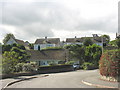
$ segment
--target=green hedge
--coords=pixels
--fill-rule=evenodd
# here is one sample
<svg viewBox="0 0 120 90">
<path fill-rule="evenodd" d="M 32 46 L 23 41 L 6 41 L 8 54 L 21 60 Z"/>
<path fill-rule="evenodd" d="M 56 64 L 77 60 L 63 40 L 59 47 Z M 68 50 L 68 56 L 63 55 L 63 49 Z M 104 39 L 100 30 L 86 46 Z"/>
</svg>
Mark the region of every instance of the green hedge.
<svg viewBox="0 0 120 90">
<path fill-rule="evenodd" d="M 114 78 L 118 76 L 120 76 L 120 50 L 111 50 L 104 52 L 104 53 L 101 57 L 99 63 L 100 74 L 103 76 L 114 77 Z"/>
<path fill-rule="evenodd" d="M 58 69 L 62 69 L 71 67 L 73 65 L 54 65 L 52 66 L 40 66 L 38 69 L 38 71 L 45 70 Z"/>
<path fill-rule="evenodd" d="M 84 62 L 82 66 L 83 69 L 86 70 L 90 70 L 98 68 L 93 64 L 94 63 Z"/>
</svg>

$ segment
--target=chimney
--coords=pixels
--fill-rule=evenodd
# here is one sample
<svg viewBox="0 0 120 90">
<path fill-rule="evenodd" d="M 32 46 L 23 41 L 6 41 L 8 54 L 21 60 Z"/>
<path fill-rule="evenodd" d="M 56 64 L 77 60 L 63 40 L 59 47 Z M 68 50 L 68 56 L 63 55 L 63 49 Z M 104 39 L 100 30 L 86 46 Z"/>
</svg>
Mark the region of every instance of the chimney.
<svg viewBox="0 0 120 90">
<path fill-rule="evenodd" d="M 94 38 L 95 37 L 100 37 L 96 34 L 92 34 Z"/>
<path fill-rule="evenodd" d="M 45 36 L 45 40 L 47 43 L 47 36 Z"/>
<path fill-rule="evenodd" d="M 77 40 L 77 37 L 75 35 L 74 44 Z"/>
</svg>

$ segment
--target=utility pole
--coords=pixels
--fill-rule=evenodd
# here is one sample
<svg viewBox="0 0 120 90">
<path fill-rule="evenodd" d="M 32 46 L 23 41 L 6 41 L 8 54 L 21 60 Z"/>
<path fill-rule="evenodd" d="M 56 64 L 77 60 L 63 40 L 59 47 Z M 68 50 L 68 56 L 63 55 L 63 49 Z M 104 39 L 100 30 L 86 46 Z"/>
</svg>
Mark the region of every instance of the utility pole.
<svg viewBox="0 0 120 90">
<path fill-rule="evenodd" d="M 103 37 L 101 37 L 102 41 L 102 55 L 103 53 Z"/>
</svg>

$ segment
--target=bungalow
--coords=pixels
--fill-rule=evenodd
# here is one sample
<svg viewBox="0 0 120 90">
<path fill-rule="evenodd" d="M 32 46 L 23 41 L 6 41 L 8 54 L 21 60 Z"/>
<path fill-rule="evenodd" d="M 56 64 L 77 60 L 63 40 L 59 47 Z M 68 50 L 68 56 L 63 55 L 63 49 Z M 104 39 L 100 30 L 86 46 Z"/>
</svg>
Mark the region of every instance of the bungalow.
<svg viewBox="0 0 120 90">
<path fill-rule="evenodd" d="M 66 42 L 65 43 L 66 45 L 75 44 L 83 44 L 83 39 L 81 38 L 77 38 L 75 35 L 75 38 L 66 38 Z"/>
<path fill-rule="evenodd" d="M 15 43 L 16 44 L 18 44 L 23 45 L 28 51 L 30 49 L 28 45 L 28 43 L 26 43 L 22 40 L 17 39 L 12 37 L 10 37 L 10 39 L 4 44 L 7 45 L 11 45 Z"/>
<path fill-rule="evenodd" d="M 93 43 L 101 46 L 104 44 L 101 44 L 106 42 L 105 41 L 107 40 L 103 39 L 103 43 L 102 40 L 102 38 L 97 35 L 98 34 L 93 34 L 93 37 L 85 37 L 77 38 L 75 35 L 75 38 L 66 38 L 66 40 L 65 45 L 76 44 L 82 45 L 86 38 L 87 38 L 91 39 Z"/>
<path fill-rule="evenodd" d="M 59 64 L 62 62 L 65 62 L 66 60 L 66 54 L 65 50 L 61 49 L 62 50 L 44 50 L 40 51 L 36 50 L 27 50 L 27 53 L 31 55 L 30 60 L 30 61 L 37 62 L 38 65 L 40 66 L 49 65 L 50 63 Z"/>
<path fill-rule="evenodd" d="M 60 45 L 60 39 L 58 38 L 50 38 L 44 37 L 46 38 L 38 39 L 36 40 L 34 44 L 34 50 L 40 50 L 44 48 L 51 47 L 59 47 Z"/>
</svg>

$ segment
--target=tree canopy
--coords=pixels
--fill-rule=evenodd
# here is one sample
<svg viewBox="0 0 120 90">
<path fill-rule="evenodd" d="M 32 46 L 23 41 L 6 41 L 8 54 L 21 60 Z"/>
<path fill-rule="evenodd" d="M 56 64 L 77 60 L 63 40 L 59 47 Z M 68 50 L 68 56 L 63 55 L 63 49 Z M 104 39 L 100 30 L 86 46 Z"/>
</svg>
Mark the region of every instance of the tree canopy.
<svg viewBox="0 0 120 90">
<path fill-rule="evenodd" d="M 116 40 L 116 45 L 117 43 L 118 48 L 120 48 L 120 38 Z"/>
<path fill-rule="evenodd" d="M 100 37 L 102 37 L 106 39 L 106 40 L 107 45 L 110 41 L 110 36 L 105 34 Z"/>
<path fill-rule="evenodd" d="M 4 45 L 11 37 L 15 38 L 13 34 L 12 33 L 8 33 L 8 35 L 7 33 L 3 40 Z"/>
<path fill-rule="evenodd" d="M 3 73 L 10 73 L 14 72 L 15 67 L 17 64 L 18 63 L 24 63 L 28 62 L 28 61 L 30 57 L 30 56 L 26 51 L 23 46 L 15 44 L 13 45 L 3 45 L 3 51 L 4 49 L 3 53 L 2 64 L 2 69 Z"/>
<path fill-rule="evenodd" d="M 98 66 L 98 62 L 100 59 L 102 53 L 102 49 L 101 46 L 94 44 L 88 46 L 80 45 L 68 45 L 67 44 L 66 49 L 69 49 L 69 59 L 72 60 L 79 60 L 81 66 L 84 62 L 89 62 L 95 64 L 97 66 Z"/>
<path fill-rule="evenodd" d="M 84 42 L 82 43 L 86 46 L 88 46 L 93 44 L 92 40 L 89 38 L 85 38 Z"/>
</svg>

